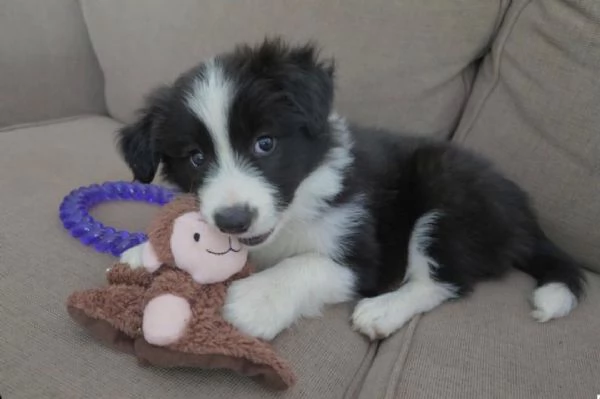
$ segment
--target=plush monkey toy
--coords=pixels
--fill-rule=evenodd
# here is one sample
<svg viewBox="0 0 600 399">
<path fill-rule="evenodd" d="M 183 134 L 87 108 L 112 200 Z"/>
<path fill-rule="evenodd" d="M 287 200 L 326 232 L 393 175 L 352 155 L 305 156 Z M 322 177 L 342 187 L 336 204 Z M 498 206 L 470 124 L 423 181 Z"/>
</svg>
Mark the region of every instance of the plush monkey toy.
<svg viewBox="0 0 600 399">
<path fill-rule="evenodd" d="M 242 333 L 222 318 L 221 313 L 228 286 L 232 281 L 249 275 L 251 269 L 247 262 L 247 250 L 234 238 L 224 234 L 205 222 L 199 212 L 196 197 L 182 195 L 163 207 L 151 224 L 143 254 L 143 268 L 132 269 L 127 264 L 117 263 L 107 273 L 108 286 L 75 292 L 67 299 L 67 308 L 71 317 L 99 340 L 115 348 L 135 355 L 141 364 L 165 367 L 187 367 L 228 369 L 257 379 L 274 389 L 286 389 L 295 383 L 295 376 L 287 363 L 277 355 L 270 344 Z"/>
</svg>

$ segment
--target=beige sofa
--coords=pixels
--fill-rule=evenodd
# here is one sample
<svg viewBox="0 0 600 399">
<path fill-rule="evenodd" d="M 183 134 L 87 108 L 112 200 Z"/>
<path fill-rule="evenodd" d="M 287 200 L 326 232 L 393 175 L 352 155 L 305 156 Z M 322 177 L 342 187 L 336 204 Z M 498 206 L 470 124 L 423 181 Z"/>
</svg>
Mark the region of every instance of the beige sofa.
<svg viewBox="0 0 600 399">
<path fill-rule="evenodd" d="M 0 5 L 0 365 L 0 395 L 4 398 L 368 398 L 595 398 L 600 392 L 600 179 L 600 2 L 596 0 L 344 0 L 217 1 L 181 0 L 3 0 Z M 275 340 L 278 350 L 291 361 L 300 378 L 297 386 L 282 394 L 270 393 L 255 383 L 223 371 L 160 370 L 140 367 L 130 358 L 97 344 L 69 320 L 63 304 L 71 290 L 103 284 L 105 269 L 113 259 L 84 247 L 64 233 L 56 213 L 62 197 L 76 186 L 132 177 L 114 149 L 114 130 L 132 118 L 145 92 L 156 84 L 170 81 L 183 69 L 241 41 L 258 41 L 266 34 L 281 34 L 293 40 L 316 39 L 338 62 L 338 111 L 356 121 L 460 142 L 492 158 L 502 170 L 531 191 L 547 233 L 588 265 L 588 294 L 571 316 L 542 325 L 531 320 L 528 299 L 535 282 L 517 271 L 500 281 L 481 284 L 470 298 L 446 304 L 414 320 L 390 338 L 378 343 L 369 342 L 349 328 L 350 304 L 328 308 L 320 319 L 303 320 Z M 154 210 L 143 205 L 111 204 L 98 208 L 93 214 L 109 225 L 141 230 Z"/>
</svg>

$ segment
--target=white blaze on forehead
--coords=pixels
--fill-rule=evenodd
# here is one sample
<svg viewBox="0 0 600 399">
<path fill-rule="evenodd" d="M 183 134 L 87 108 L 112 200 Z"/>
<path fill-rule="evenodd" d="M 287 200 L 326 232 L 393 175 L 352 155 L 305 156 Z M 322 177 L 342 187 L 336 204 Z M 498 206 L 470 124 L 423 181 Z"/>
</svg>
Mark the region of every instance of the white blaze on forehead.
<svg viewBox="0 0 600 399">
<path fill-rule="evenodd" d="M 235 95 L 235 83 L 225 75 L 224 71 L 217 61 L 213 60 L 207 63 L 202 75 L 197 77 L 186 100 L 188 108 L 201 120 L 207 129 L 212 141 L 216 156 L 216 164 L 212 166 L 204 182 L 199 191 L 203 214 L 213 223 L 214 213 L 218 208 L 240 204 L 246 204 L 258 210 L 258 218 L 251 229 L 261 234 L 272 228 L 275 216 L 275 189 L 261 176 L 260 172 L 244 161 L 234 151 L 231 145 L 229 133 L 228 117 L 231 104 Z"/>
<path fill-rule="evenodd" d="M 187 98 L 187 104 L 190 109 L 205 125 L 211 137 L 219 163 L 224 166 L 233 166 L 234 162 L 234 155 L 230 144 L 228 132 L 228 115 L 234 92 L 233 84 L 225 75 L 223 70 L 216 61 L 212 60 L 206 63 L 203 75 L 198 77 L 193 83 L 191 92 Z"/>
</svg>

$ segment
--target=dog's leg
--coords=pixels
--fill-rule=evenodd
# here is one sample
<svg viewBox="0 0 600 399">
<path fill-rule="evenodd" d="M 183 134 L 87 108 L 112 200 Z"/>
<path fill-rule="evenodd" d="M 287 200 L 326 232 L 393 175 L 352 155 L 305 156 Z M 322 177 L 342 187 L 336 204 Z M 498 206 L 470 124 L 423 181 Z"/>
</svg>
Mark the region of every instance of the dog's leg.
<svg viewBox="0 0 600 399">
<path fill-rule="evenodd" d="M 143 255 L 144 247 L 147 243 L 143 243 L 136 246 L 130 248 L 123 252 L 120 256 L 120 263 L 124 263 L 129 265 L 132 269 L 138 268 L 143 266 Z"/>
<path fill-rule="evenodd" d="M 432 212 L 421 217 L 415 225 L 409 242 L 407 276 L 406 282 L 398 290 L 375 297 L 361 300 L 355 308 L 352 318 L 354 328 L 372 339 L 385 338 L 399 329 L 415 315 L 431 310 L 447 300 L 456 296 L 456 288 L 450 284 L 432 279 L 432 270 L 440 266 L 426 251 L 431 237 L 431 232 L 439 215 L 438 213 Z"/>
<path fill-rule="evenodd" d="M 303 316 L 317 316 L 323 305 L 343 302 L 353 298 L 355 283 L 354 273 L 348 268 L 338 264 L 329 258 L 314 254 L 308 254 L 288 258 L 273 267 L 241 280 L 236 281 L 230 286 L 223 313 L 225 319 L 247 334 L 269 340 Z"/>
</svg>

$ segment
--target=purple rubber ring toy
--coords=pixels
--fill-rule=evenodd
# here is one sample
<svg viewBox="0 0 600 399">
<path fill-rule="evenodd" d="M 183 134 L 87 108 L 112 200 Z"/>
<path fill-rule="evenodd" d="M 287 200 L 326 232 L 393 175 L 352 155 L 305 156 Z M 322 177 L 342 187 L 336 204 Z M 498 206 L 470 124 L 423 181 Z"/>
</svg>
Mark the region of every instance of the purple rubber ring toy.
<svg viewBox="0 0 600 399">
<path fill-rule="evenodd" d="M 126 250 L 147 241 L 146 233 L 141 232 L 130 232 L 108 227 L 92 218 L 89 214 L 89 210 L 101 203 L 112 201 L 136 201 L 154 204 L 160 206 L 167 204 L 174 197 L 175 192 L 165 187 L 151 184 L 144 184 L 137 182 L 115 181 L 78 188 L 74 190 L 65 197 L 59 208 L 59 216 L 65 229 L 74 237 L 80 240 L 84 245 L 94 247 L 99 253 L 108 253 L 118 257 Z"/>
</svg>

